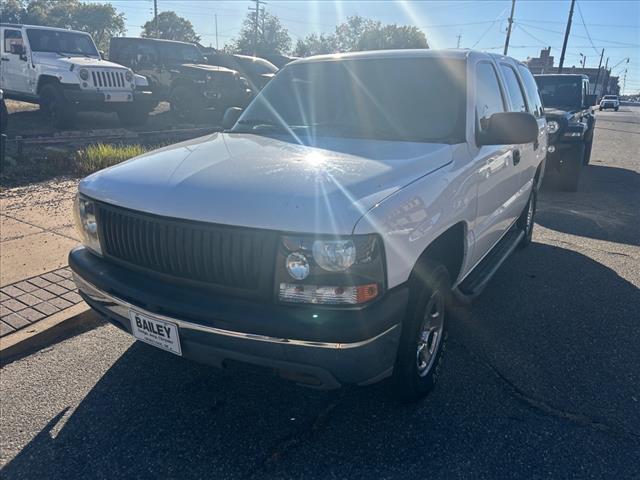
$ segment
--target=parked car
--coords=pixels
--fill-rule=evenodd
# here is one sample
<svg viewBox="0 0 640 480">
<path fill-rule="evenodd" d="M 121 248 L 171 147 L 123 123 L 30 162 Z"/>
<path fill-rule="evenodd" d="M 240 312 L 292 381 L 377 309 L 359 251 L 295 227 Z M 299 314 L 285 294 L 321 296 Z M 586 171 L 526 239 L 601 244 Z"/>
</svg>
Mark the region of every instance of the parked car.
<svg viewBox="0 0 640 480">
<path fill-rule="evenodd" d="M 137 73 L 146 76 L 157 99 L 169 101 L 172 111 L 182 119 L 198 119 L 207 108 L 212 108 L 222 114 L 228 107 L 245 107 L 252 97 L 252 92 L 247 82 L 235 71 L 219 66 L 207 65 L 207 61 L 194 44 L 165 40 L 129 37 L 113 37 L 110 43 L 109 58 L 131 68 Z"/>
<path fill-rule="evenodd" d="M 5 134 L 8 124 L 8 113 L 6 105 L 4 99 L 4 95 L 3 90 L 0 90 L 0 134 Z"/>
<path fill-rule="evenodd" d="M 206 49 L 206 56 L 210 65 L 219 65 L 239 72 L 249 83 L 252 89 L 256 92 L 262 89 L 274 76 L 278 70 L 276 66 L 262 58 L 243 55 L 229 54 L 211 49 Z"/>
<path fill-rule="evenodd" d="M 268 54 L 260 56 L 271 63 L 279 69 L 283 68 L 284 66 L 293 61 L 299 59 L 299 57 L 293 57 L 285 55 L 279 54 Z"/>
<path fill-rule="evenodd" d="M 78 111 L 114 111 L 126 125 L 143 123 L 154 106 L 147 83 L 144 77 L 134 75 L 130 69 L 116 63 L 103 60 L 95 45 L 91 36 L 84 32 L 39 26 L 11 24 L 2 23 L 0 27 L 0 36 L 2 40 L 0 70 L 2 88 L 7 99 L 38 103 L 44 114 L 50 116 L 55 125 L 62 128 L 73 126 Z"/>
<path fill-rule="evenodd" d="M 533 77 L 524 65 L 504 56 L 470 51 L 411 50 L 370 52 L 308 58 L 285 67 L 238 118 L 239 109 L 230 109 L 225 116 L 228 131 L 170 146 L 82 179 L 75 210 L 84 245 L 70 252 L 69 262 L 81 294 L 88 304 L 137 339 L 178 355 L 222 367 L 230 362 L 261 365 L 301 384 L 327 389 L 347 384 L 369 384 L 391 376 L 395 390 L 405 399 L 418 399 L 432 389 L 438 374 L 449 321 L 449 303 L 453 295 L 467 302 L 479 294 L 504 260 L 517 248 L 531 243 L 538 187 L 543 177 L 547 138 L 546 123 Z"/>
<path fill-rule="evenodd" d="M 549 131 L 549 146 L 547 160 L 551 170 L 559 175 L 561 189 L 568 191 L 577 191 L 580 177 L 584 165 L 589 165 L 595 128 L 595 118 L 593 106 L 596 102 L 596 95 L 588 95 L 589 89 L 589 81 L 587 75 L 573 74 L 545 74 L 535 76 L 544 104 Z"/>
<path fill-rule="evenodd" d="M 601 100 L 599 106 L 599 111 L 609 108 L 613 109 L 618 112 L 620 104 L 618 95 L 605 95 Z"/>
</svg>

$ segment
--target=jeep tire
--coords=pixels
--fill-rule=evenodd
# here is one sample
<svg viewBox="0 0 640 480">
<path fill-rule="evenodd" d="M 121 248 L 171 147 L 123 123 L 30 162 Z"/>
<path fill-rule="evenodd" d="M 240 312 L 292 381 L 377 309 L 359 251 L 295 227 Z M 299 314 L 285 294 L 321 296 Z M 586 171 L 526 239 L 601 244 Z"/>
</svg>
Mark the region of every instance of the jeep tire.
<svg viewBox="0 0 640 480">
<path fill-rule="evenodd" d="M 568 151 L 567 155 L 564 159 L 563 164 L 560 170 L 560 188 L 565 191 L 573 192 L 577 191 L 580 176 L 583 166 L 585 154 L 585 144 L 581 142 Z"/>
<path fill-rule="evenodd" d="M 172 91 L 169 99 L 171 112 L 180 119 L 190 121 L 198 121 L 202 118 L 204 111 L 202 99 L 189 88 L 185 86 L 177 86 Z"/>
<path fill-rule="evenodd" d="M 39 102 L 41 111 L 52 120 L 54 126 L 62 129 L 72 127 L 75 123 L 76 115 L 76 111 L 74 107 L 65 97 L 60 86 L 55 84 L 46 84 L 41 90 L 39 96 Z"/>
<path fill-rule="evenodd" d="M 441 264 L 428 260 L 422 262 L 417 266 L 410 279 L 410 292 L 408 308 L 403 323 L 395 367 L 391 381 L 394 395 L 404 402 L 416 401 L 427 395 L 434 387 L 438 376 L 447 334 L 446 321 L 450 309 L 451 291 L 450 279 L 447 269 Z"/>
<path fill-rule="evenodd" d="M 117 112 L 118 117 L 121 123 L 126 126 L 137 126 L 145 124 L 148 118 L 149 114 L 148 109 L 144 108 L 139 105 L 132 104 L 128 104 L 119 108 Z"/>
</svg>

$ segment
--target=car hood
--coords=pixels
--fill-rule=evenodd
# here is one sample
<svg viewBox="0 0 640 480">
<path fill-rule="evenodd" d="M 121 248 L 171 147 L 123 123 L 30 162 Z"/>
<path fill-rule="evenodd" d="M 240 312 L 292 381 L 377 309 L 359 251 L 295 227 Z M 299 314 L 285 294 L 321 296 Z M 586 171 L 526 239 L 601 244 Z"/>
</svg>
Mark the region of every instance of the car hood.
<svg viewBox="0 0 640 480">
<path fill-rule="evenodd" d="M 202 64 L 181 64 L 179 67 L 182 72 L 216 72 L 233 73 L 234 71 L 230 69 L 224 67 L 212 65 Z"/>
<path fill-rule="evenodd" d="M 313 146 L 291 143 L 285 139 L 247 134 L 216 133 L 149 153 L 89 176 L 80 183 L 80 191 L 89 197 L 115 205 L 164 216 L 223 224 L 296 232 L 351 233 L 358 220 L 372 207 L 416 179 L 432 172 L 453 161 L 450 145 L 335 138 L 317 138 Z"/>
<path fill-rule="evenodd" d="M 126 69 L 126 67 L 116 63 L 101 59 L 81 56 L 62 56 L 56 53 L 44 52 L 33 52 L 35 63 L 58 67 L 62 65 L 67 65 L 69 68 L 74 67 L 92 67 L 107 68 Z"/>
</svg>

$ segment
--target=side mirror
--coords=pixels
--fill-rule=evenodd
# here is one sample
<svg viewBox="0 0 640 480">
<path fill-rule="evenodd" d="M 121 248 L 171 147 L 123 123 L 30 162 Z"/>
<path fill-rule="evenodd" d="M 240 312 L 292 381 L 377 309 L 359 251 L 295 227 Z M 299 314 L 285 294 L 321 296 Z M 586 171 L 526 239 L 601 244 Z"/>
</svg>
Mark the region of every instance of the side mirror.
<svg viewBox="0 0 640 480">
<path fill-rule="evenodd" d="M 225 130 L 231 129 L 236 123 L 243 111 L 243 109 L 238 107 L 229 107 L 225 112 L 223 118 L 222 125 Z"/>
<path fill-rule="evenodd" d="M 596 104 L 597 102 L 597 95 L 593 94 L 595 95 L 585 95 L 585 107 L 590 107 Z"/>
<path fill-rule="evenodd" d="M 537 140 L 538 134 L 538 125 L 534 116 L 529 113 L 523 112 L 499 112 L 492 115 L 488 120 L 484 129 L 478 134 L 478 145 L 494 145 L 517 144 L 531 143 Z"/>
<path fill-rule="evenodd" d="M 105 52 L 103 50 L 99 50 L 99 52 L 100 58 L 104 60 L 105 58 Z"/>
</svg>

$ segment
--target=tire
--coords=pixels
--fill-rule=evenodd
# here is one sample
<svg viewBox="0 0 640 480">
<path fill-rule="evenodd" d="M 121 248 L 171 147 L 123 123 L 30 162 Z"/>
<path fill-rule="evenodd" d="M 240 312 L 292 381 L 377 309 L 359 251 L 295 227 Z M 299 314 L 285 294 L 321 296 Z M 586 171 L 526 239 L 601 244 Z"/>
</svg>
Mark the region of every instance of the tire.
<svg viewBox="0 0 640 480">
<path fill-rule="evenodd" d="M 602 111 L 604 109 L 601 107 L 599 107 L 599 111 Z"/>
<path fill-rule="evenodd" d="M 128 105 L 125 107 L 121 107 L 117 112 L 118 117 L 120 121 L 123 125 L 130 126 L 137 126 L 145 124 L 148 118 L 149 114 L 148 110 L 137 105 Z"/>
<path fill-rule="evenodd" d="M 591 156 L 592 149 L 593 139 L 592 139 L 587 142 L 585 142 L 585 148 L 583 160 L 583 164 L 586 166 L 589 165 Z"/>
<path fill-rule="evenodd" d="M 614 111 L 618 112 L 616 111 L 619 111 L 619 107 L 615 107 L 614 110 Z"/>
<path fill-rule="evenodd" d="M 441 264 L 430 261 L 424 261 L 411 276 L 411 291 L 408 310 L 402 326 L 402 330 L 395 367 L 391 381 L 394 395 L 402 401 L 407 402 L 417 401 L 427 395 L 434 387 L 438 376 L 447 335 L 447 319 L 451 298 L 450 278 L 446 268 Z"/>
<path fill-rule="evenodd" d="M 533 231 L 535 223 L 535 218 L 537 203 L 537 190 L 534 179 L 534 184 L 527 204 L 517 221 L 517 227 L 521 229 L 525 234 L 517 248 L 524 249 L 531 243 Z"/>
<path fill-rule="evenodd" d="M 43 87 L 39 96 L 39 102 L 41 111 L 51 119 L 55 127 L 60 128 L 71 128 L 75 123 L 76 115 L 76 111 L 72 104 L 67 101 L 58 85 L 48 84 Z"/>
<path fill-rule="evenodd" d="M 202 104 L 202 100 L 197 96 L 186 86 L 177 86 L 172 91 L 170 97 L 170 104 L 171 112 L 180 119 L 190 121 L 197 121 L 202 118 L 204 111 Z"/>
<path fill-rule="evenodd" d="M 0 134 L 4 134 L 6 132 L 8 124 L 8 113 L 4 99 L 0 101 Z"/>
<path fill-rule="evenodd" d="M 579 143 L 568 153 L 560 172 L 560 186 L 562 190 L 572 192 L 577 191 L 580 176 L 583 166 L 585 151 L 585 143 Z"/>
</svg>

